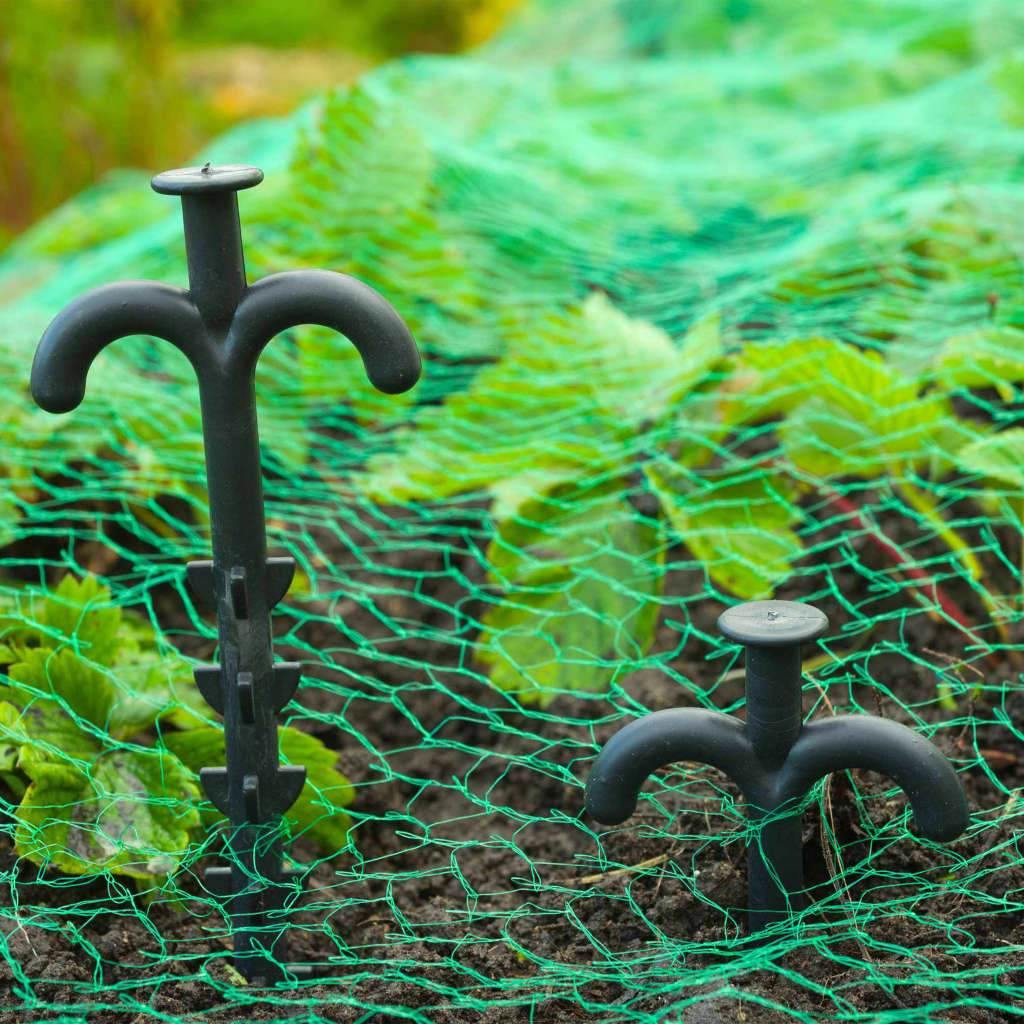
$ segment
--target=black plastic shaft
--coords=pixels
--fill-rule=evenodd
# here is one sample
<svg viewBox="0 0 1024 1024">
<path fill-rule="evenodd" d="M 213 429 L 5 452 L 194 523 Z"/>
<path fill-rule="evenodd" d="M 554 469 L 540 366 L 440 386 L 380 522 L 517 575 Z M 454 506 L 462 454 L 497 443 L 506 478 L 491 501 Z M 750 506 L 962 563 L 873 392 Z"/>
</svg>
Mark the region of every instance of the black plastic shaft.
<svg viewBox="0 0 1024 1024">
<path fill-rule="evenodd" d="M 183 221 L 188 261 L 189 291 L 205 322 L 226 329 L 229 325 L 246 286 L 237 194 L 233 193 L 220 193 L 209 196 L 182 196 Z"/>
<path fill-rule="evenodd" d="M 212 375 L 201 381 L 200 392 L 212 531 L 214 586 L 218 624 L 220 670 L 225 731 L 228 817 L 234 827 L 229 838 L 234 894 L 252 888 L 251 894 L 234 899 L 235 949 L 244 957 L 262 945 L 273 951 L 265 966 L 267 980 L 276 980 L 276 964 L 287 959 L 280 922 L 272 919 L 284 899 L 278 812 L 286 810 L 299 792 L 286 801 L 283 789 L 290 780 L 279 778 L 277 710 L 272 694 L 273 672 L 272 641 L 265 569 L 267 558 L 259 448 L 252 381 Z M 249 721 L 243 713 L 240 685 L 243 675 L 248 686 Z M 203 780 L 209 793 L 214 777 L 206 771 Z"/>
<path fill-rule="evenodd" d="M 224 716 L 226 768 L 203 768 L 200 777 L 209 798 L 229 818 L 228 866 L 206 871 L 207 886 L 222 899 L 232 921 L 237 969 L 252 982 L 270 984 L 284 980 L 285 924 L 281 909 L 299 871 L 282 868 L 280 817 L 300 795 L 306 769 L 278 764 L 277 714 L 290 699 L 299 681 L 299 665 L 273 661 L 270 609 L 286 592 L 294 566 L 289 559 L 267 558 L 259 442 L 254 387 L 255 365 L 264 346 L 278 332 L 306 322 L 334 327 L 356 344 L 371 382 L 390 394 L 409 389 L 420 376 L 419 354 L 405 323 L 380 294 L 346 275 L 314 270 L 280 273 L 247 287 L 236 192 L 260 183 L 263 172 L 248 166 L 205 167 L 167 171 L 152 180 L 155 191 L 181 196 L 190 288 L 186 291 L 152 282 L 122 282 L 94 290 L 71 303 L 50 325 L 39 344 L 32 370 L 32 394 L 46 410 L 66 413 L 82 401 L 89 365 L 103 347 L 122 336 L 144 333 L 168 339 L 188 357 L 198 377 L 210 507 L 213 560 L 188 565 L 190 583 L 217 610 L 220 664 L 196 669 L 196 680 L 205 699 Z"/>
<path fill-rule="evenodd" d="M 801 908 L 804 895 L 799 804 L 813 784 L 829 772 L 850 768 L 870 769 L 892 777 L 908 794 L 919 829 L 930 839 L 947 842 L 962 833 L 970 820 L 965 794 L 951 765 L 934 745 L 907 727 L 873 716 L 848 716 L 802 725 L 800 647 L 827 629 L 827 617 L 809 605 L 765 600 L 728 609 L 718 620 L 724 636 L 746 645 L 747 716 L 745 724 L 713 710 L 671 709 L 641 717 L 612 737 L 596 760 L 586 786 L 586 809 L 596 820 L 613 826 L 626 820 L 635 809 L 641 786 L 649 775 L 666 764 L 681 761 L 702 762 L 723 770 L 741 789 L 755 837 L 748 847 L 749 928 L 756 932 Z"/>
<path fill-rule="evenodd" d="M 746 652 L 746 713 L 747 733 L 754 751 L 762 764 L 773 769 L 780 767 L 800 732 L 802 725 L 802 678 L 800 650 L 799 646 L 781 648 L 749 646 Z"/>
</svg>

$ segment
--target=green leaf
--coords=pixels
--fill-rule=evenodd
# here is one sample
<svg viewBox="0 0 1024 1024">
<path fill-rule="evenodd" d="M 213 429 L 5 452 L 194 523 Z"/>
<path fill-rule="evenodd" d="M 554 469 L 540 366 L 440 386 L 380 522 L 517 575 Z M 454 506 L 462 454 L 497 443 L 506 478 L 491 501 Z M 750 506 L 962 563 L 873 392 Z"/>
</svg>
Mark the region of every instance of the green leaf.
<svg viewBox="0 0 1024 1024">
<path fill-rule="evenodd" d="M 113 735 L 126 735 L 149 728 L 158 720 L 170 720 L 173 716 L 200 713 L 200 718 L 208 719 L 212 713 L 199 694 L 190 669 L 175 658 L 164 656 L 148 656 L 140 650 L 136 664 L 118 666 L 112 678 L 115 695 L 108 726 Z"/>
<path fill-rule="evenodd" d="M 0 662 L 11 665 L 21 662 L 27 667 L 11 669 L 12 683 L 22 682 L 51 693 L 54 683 L 61 693 L 81 687 L 81 693 L 109 694 L 108 714 L 101 720 L 90 719 L 114 736 L 126 736 L 149 727 L 160 717 L 191 714 L 189 721 L 208 721 L 209 711 L 197 696 L 190 671 L 175 652 L 166 650 L 149 622 L 108 603 L 111 592 L 92 577 L 79 581 L 68 575 L 52 592 L 28 587 L 0 597 L 0 631 L 7 643 L 0 645 Z M 54 649 L 64 644 L 54 661 L 49 661 Z M 71 675 L 72 683 L 61 682 L 64 675 Z M 80 664 L 74 663 L 75 650 L 80 653 Z M 48 651 L 41 659 L 33 652 Z"/>
<path fill-rule="evenodd" d="M 840 408 L 862 410 L 873 395 L 894 391 L 901 383 L 916 395 L 916 384 L 903 380 L 887 367 L 877 353 L 860 349 L 853 345 L 822 337 L 808 337 L 776 342 L 760 342 L 747 345 L 738 358 L 729 385 L 723 388 L 723 415 L 732 424 L 761 421 L 791 412 L 811 398 L 816 397 Z"/>
<path fill-rule="evenodd" d="M 188 843 L 188 830 L 198 825 L 197 790 L 189 774 L 173 755 L 137 747 L 112 746 L 103 730 L 84 728 L 83 723 L 100 719 L 111 695 L 89 684 L 86 674 L 94 671 L 69 650 L 56 653 L 36 649 L 22 666 L 40 691 L 49 683 L 53 689 L 33 697 L 20 714 L 13 704 L 0 702 L 0 768 L 9 765 L 11 746 L 17 750 L 16 768 L 30 783 L 15 814 L 18 823 L 14 838 L 17 852 L 39 864 L 76 874 L 106 871 L 138 877 L 167 874 L 175 868 Z M 24 699 L 28 689 L 8 686 L 1 694 L 6 697 L 14 692 Z"/>
<path fill-rule="evenodd" d="M 395 230 L 396 224 L 417 214 L 427 202 L 434 161 L 428 142 L 412 118 L 407 116 L 399 104 L 381 105 L 363 87 L 339 88 L 327 98 L 315 129 L 308 133 L 296 149 L 291 169 L 292 191 L 306 218 L 319 227 L 318 245 L 331 241 L 331 252 L 352 254 L 354 246 L 368 249 Z M 288 237 L 291 244 L 301 244 L 299 239 Z"/>
<path fill-rule="evenodd" d="M 577 249 L 541 226 L 529 232 L 518 217 L 506 228 L 506 218 L 486 217 L 481 206 L 494 192 L 500 171 L 494 164 L 483 169 L 471 161 L 439 166 L 433 139 L 403 100 L 358 86 L 333 92 L 322 106 L 316 123 L 296 150 L 288 180 L 289 188 L 247 218 L 247 249 L 253 265 L 263 273 L 302 266 L 324 267 L 350 273 L 387 294 L 416 337 L 430 349 L 456 356 L 492 357 L 500 351 L 501 334 L 493 329 L 496 311 L 565 304 L 574 291 L 572 258 Z M 364 377 L 352 392 L 369 397 L 372 392 Z M 552 220 L 562 212 L 555 196 L 549 200 Z M 522 187 L 518 174 L 509 173 L 510 188 Z M 529 213 L 537 218 L 537 194 Z"/>
<path fill-rule="evenodd" d="M 682 397 L 704 380 L 722 355 L 717 319 L 703 321 L 690 331 L 680 348 L 659 328 L 623 315 L 602 293 L 594 293 L 578 308 L 536 324 L 513 343 L 504 358 L 480 371 L 467 391 L 458 393 L 439 406 L 424 407 L 413 424 L 394 434 L 395 450 L 372 458 L 357 485 L 378 503 L 440 498 L 489 489 L 499 498 L 498 516 L 562 481 L 574 479 L 598 464 L 613 465 L 632 459 L 639 428 L 672 412 Z"/>
<path fill-rule="evenodd" d="M 860 350 L 855 346 L 821 337 L 747 346 L 739 362 L 722 407 L 723 417 L 735 425 L 785 416 L 778 433 L 786 455 L 797 468 L 815 476 L 857 475 L 870 478 L 900 468 L 940 467 L 947 465 L 951 452 L 971 438 L 971 429 L 957 420 L 947 399 L 934 393 L 922 394 L 920 381 L 887 364 L 878 353 Z"/>
<path fill-rule="evenodd" d="M 115 695 L 114 687 L 102 672 L 90 665 L 70 648 L 54 651 L 48 648 L 34 648 L 21 651 L 21 660 L 10 666 L 8 673 L 10 683 L 0 689 L 4 698 L 28 711 L 37 705 L 36 692 L 44 694 L 42 706 L 49 711 L 52 702 L 45 699 L 51 695 L 71 717 L 91 724 L 104 733 L 108 731 Z"/>
<path fill-rule="evenodd" d="M 908 390 L 899 395 L 886 392 L 853 397 L 844 406 L 816 396 L 802 404 L 785 420 L 779 431 L 781 444 L 786 455 L 797 468 L 818 477 L 847 476 L 878 477 L 897 470 L 928 469 L 934 474 L 948 467 L 951 454 L 976 434 L 968 426 L 957 421 L 945 400 L 934 394 L 913 398 Z"/>
<path fill-rule="evenodd" d="M 969 472 L 979 474 L 1006 485 L 1018 491 L 1024 491 L 1024 428 L 1013 428 L 983 438 L 961 449 L 958 455 L 958 464 Z"/>
<path fill-rule="evenodd" d="M 0 730 L 6 743 L 17 745 L 18 752 L 18 767 L 23 768 L 28 764 L 52 762 L 77 764 L 84 769 L 100 751 L 106 738 L 104 733 L 70 710 L 65 703 L 52 694 L 37 694 L 30 697 L 27 690 L 14 687 L 2 687 L 0 693 L 9 707 L 14 707 L 17 715 L 0 722 Z M 24 707 L 19 707 L 16 701 L 24 701 Z"/>
<path fill-rule="evenodd" d="M 7 646 L 42 646 L 54 648 L 63 643 L 71 644 L 89 661 L 105 665 L 112 664 L 120 645 L 119 632 L 122 619 L 121 609 L 112 603 L 110 590 L 99 583 L 95 577 L 88 576 L 80 581 L 68 573 L 54 589 L 48 590 L 27 587 L 9 596 L 5 603 L 4 615 L 0 615 L 0 635 Z"/>
<path fill-rule="evenodd" d="M 140 878 L 170 874 L 187 851 L 190 830 L 198 826 L 198 791 L 190 774 L 174 755 L 154 750 L 118 748 L 100 751 L 86 767 L 74 762 L 39 758 L 20 758 L 19 767 L 32 780 L 16 813 L 15 852 L 39 864 L 77 875 L 103 871 Z"/>
<path fill-rule="evenodd" d="M 604 691 L 646 653 L 653 638 L 662 583 L 664 551 L 659 527 L 639 517 L 626 499 L 626 482 L 618 478 L 597 485 L 575 482 L 558 486 L 519 507 L 515 516 L 502 521 L 488 552 L 492 578 L 507 590 L 500 601 L 485 613 L 477 646 L 477 660 L 490 671 L 491 683 L 515 694 L 522 702 L 546 705 L 561 691 Z"/>
<path fill-rule="evenodd" d="M 1007 123 L 1018 128 L 1024 127 L 1024 56 L 1019 52 L 1005 55 L 989 67 L 989 71 L 991 83 L 1002 101 L 1003 115 Z"/>
<path fill-rule="evenodd" d="M 289 175 L 289 189 L 276 202 L 263 204 L 246 223 L 252 264 L 264 273 L 304 266 L 321 267 L 352 274 L 387 294 L 418 337 L 431 323 L 420 314 L 425 307 L 444 310 L 444 320 L 457 322 L 480 301 L 481 287 L 469 287 L 462 259 L 453 258 L 451 235 L 439 226 L 432 183 L 435 161 L 426 137 L 401 104 L 380 102 L 359 86 L 337 90 L 327 97 L 315 126 L 297 146 Z M 369 396 L 373 386 L 353 374 L 358 391 Z M 443 345 L 444 337 L 432 333 L 431 340 Z M 304 360 L 304 373 L 314 368 Z M 288 232 L 281 231 L 282 223 L 291 225 Z"/>
<path fill-rule="evenodd" d="M 0 771 L 11 771 L 15 768 L 20 746 L 17 728 L 20 717 L 19 709 L 12 704 L 4 701 L 0 701 Z"/>
<path fill-rule="evenodd" d="M 934 375 L 940 386 L 948 390 L 960 387 L 995 387 L 1006 401 L 1013 398 L 1012 382 L 1024 381 L 1024 331 L 1008 326 L 989 326 L 948 338 L 942 345 L 935 360 Z"/>
<path fill-rule="evenodd" d="M 87 576 L 80 581 L 68 573 L 55 589 L 49 592 L 44 600 L 42 622 L 65 636 L 74 637 L 85 656 L 92 661 L 103 664 L 111 663 L 118 647 L 118 632 L 122 617 L 121 608 L 111 603 L 111 591 L 92 576 Z"/>
<path fill-rule="evenodd" d="M 307 770 L 306 784 L 297 801 L 284 816 L 294 835 L 300 832 L 312 839 L 325 851 L 336 853 L 346 845 L 350 818 L 342 809 L 354 800 L 354 791 L 348 780 L 335 769 L 338 755 L 314 737 L 291 728 L 280 728 L 278 735 L 283 763 L 303 765 Z M 202 767 L 217 767 L 226 765 L 223 726 L 217 725 L 180 732 L 165 732 L 161 740 L 196 776 Z M 212 811 L 211 820 L 221 820 L 222 816 Z"/>
<path fill-rule="evenodd" d="M 285 763 L 305 766 L 307 770 L 307 783 L 298 799 L 286 816 L 294 834 L 301 831 L 318 844 L 323 851 L 333 853 L 341 850 L 347 845 L 350 816 L 340 809 L 352 803 L 355 796 L 354 789 L 347 778 L 335 769 L 338 754 L 313 736 L 287 726 L 279 731 L 281 757 Z"/>
<path fill-rule="evenodd" d="M 687 333 L 680 346 L 665 332 L 647 321 L 630 317 L 614 306 L 604 292 L 592 292 L 582 304 L 579 361 L 587 374 L 578 376 L 577 385 L 582 391 L 592 395 L 596 408 L 630 428 L 659 420 L 710 374 L 723 355 L 719 316 L 713 315 L 697 322 Z"/>
<path fill-rule="evenodd" d="M 764 421 L 789 412 L 814 394 L 816 385 L 824 387 L 832 378 L 830 362 L 839 350 L 836 342 L 819 337 L 778 342 L 749 343 L 735 359 L 729 379 L 723 383 L 720 393 L 720 406 L 723 420 L 732 425 Z"/>
<path fill-rule="evenodd" d="M 792 573 L 792 563 L 804 553 L 800 539 L 790 527 L 799 517 L 795 489 L 783 476 L 773 473 L 687 476 L 674 470 L 666 471 L 647 463 L 644 471 L 674 530 L 715 583 L 742 598 L 751 599 L 769 596 L 774 586 Z"/>
</svg>

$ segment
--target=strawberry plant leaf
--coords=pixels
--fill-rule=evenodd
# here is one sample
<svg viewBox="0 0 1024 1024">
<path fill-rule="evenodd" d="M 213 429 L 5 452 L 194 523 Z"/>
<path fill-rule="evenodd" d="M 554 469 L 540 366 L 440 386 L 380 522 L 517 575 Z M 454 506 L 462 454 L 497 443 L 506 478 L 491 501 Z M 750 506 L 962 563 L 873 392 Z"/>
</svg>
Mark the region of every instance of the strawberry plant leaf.
<svg viewBox="0 0 1024 1024">
<path fill-rule="evenodd" d="M 617 308 L 603 292 L 592 292 L 581 306 L 582 329 L 578 340 L 580 369 L 586 371 L 578 377 L 578 386 L 593 396 L 595 406 L 629 428 L 659 420 L 672 410 L 710 374 L 724 356 L 719 317 L 714 314 L 692 325 L 680 344 L 676 344 L 666 332 L 647 321 L 630 317 Z"/>
<path fill-rule="evenodd" d="M 993 325 L 950 337 L 943 343 L 935 360 L 934 376 L 939 386 L 947 390 L 961 387 L 972 388 L 995 387 L 1006 401 L 1013 398 L 1012 383 L 1024 381 L 1024 331 L 1013 327 Z"/>
<path fill-rule="evenodd" d="M 61 677 L 50 695 L 37 695 L 20 714 L 14 704 L 0 704 L 0 750 L 17 749 L 16 769 L 29 783 L 16 814 L 15 851 L 38 864 L 77 874 L 107 871 L 140 878 L 168 874 L 176 867 L 188 844 L 188 830 L 198 825 L 197 794 L 191 777 L 177 759 L 163 752 L 139 747 L 111 746 L 103 730 L 82 728 L 86 713 L 96 718 L 103 701 L 91 705 L 86 694 L 68 695 L 67 686 L 84 682 L 83 672 L 95 672 L 67 649 L 49 658 L 50 678 Z M 31 651 L 33 668 L 45 667 L 49 651 Z M 79 669 L 68 667 L 77 659 Z"/>
<path fill-rule="evenodd" d="M 482 328 L 493 323 L 494 311 L 525 302 L 563 305 L 574 292 L 570 248 L 544 233 L 541 244 L 525 242 L 521 229 L 512 233 L 491 219 L 485 226 L 474 213 L 483 193 L 475 179 L 481 172 L 474 164 L 440 167 L 430 139 L 402 103 L 390 102 L 358 86 L 333 93 L 325 102 L 314 126 L 294 152 L 287 189 L 262 206 L 263 224 L 259 214 L 247 224 L 253 265 L 266 272 L 303 265 L 327 267 L 352 274 L 388 294 L 416 337 L 430 348 L 456 356 L 493 357 L 500 351 L 500 333 Z M 488 167 L 487 184 L 492 189 L 494 169 Z M 364 377 L 359 393 L 370 396 Z M 282 235 L 281 223 L 291 227 Z"/>
<path fill-rule="evenodd" d="M 147 657 L 140 651 L 138 664 L 118 666 L 114 682 L 116 695 L 109 722 L 110 733 L 117 736 L 129 736 L 134 732 L 148 728 L 156 721 L 207 721 L 212 713 L 200 696 L 189 668 L 175 658 L 160 655 Z"/>
<path fill-rule="evenodd" d="M 838 402 L 816 396 L 803 403 L 786 418 L 779 430 L 781 444 L 786 457 L 799 469 L 815 477 L 856 476 L 874 478 L 897 470 L 926 469 L 935 474 L 947 469 L 953 452 L 977 434 L 970 427 L 956 420 L 946 400 L 935 394 L 916 396 L 916 388 L 904 385 L 850 396 L 846 401 Z"/>
<path fill-rule="evenodd" d="M 23 708 L 30 716 L 37 707 L 44 709 L 48 720 L 54 706 L 58 706 L 72 718 L 96 727 L 93 731 L 107 732 L 115 699 L 115 689 L 108 678 L 69 648 L 57 651 L 47 648 L 34 648 L 21 651 L 20 660 L 8 668 L 9 682 L 0 688 L 3 698 Z M 89 735 L 87 728 L 83 735 Z"/>
<path fill-rule="evenodd" d="M 832 388 L 844 378 L 835 374 L 843 372 L 848 350 L 853 348 L 822 337 L 810 337 L 777 342 L 748 344 L 735 359 L 732 372 L 720 391 L 720 407 L 723 420 L 731 425 L 765 421 L 790 412 L 824 388 Z M 859 349 L 853 360 L 859 365 Z"/>
<path fill-rule="evenodd" d="M 81 674 L 91 665 L 89 692 L 111 691 L 113 695 L 106 722 L 98 722 L 114 736 L 126 736 L 149 727 L 159 718 L 206 722 L 210 712 L 198 695 L 189 670 L 176 653 L 165 647 L 149 622 L 114 605 L 109 590 L 91 576 L 79 581 L 69 575 L 50 591 L 28 587 L 0 595 L 0 638 L 0 665 L 22 663 L 28 666 L 12 672 L 12 678 L 46 690 L 47 671 L 31 652 L 59 648 L 57 680 L 60 684 L 60 666 L 64 666 L 64 650 L 80 653 L 81 666 L 68 661 L 69 672 Z"/>
<path fill-rule="evenodd" d="M 290 170 L 288 191 L 280 191 L 276 202 L 264 203 L 248 223 L 252 264 L 265 273 L 301 265 L 323 267 L 352 274 L 374 287 L 387 291 L 415 335 L 421 336 L 425 327 L 430 340 L 444 347 L 445 338 L 431 331 L 432 322 L 419 314 L 427 307 L 443 308 L 455 323 L 467 313 L 466 304 L 479 305 L 482 281 L 473 288 L 467 279 L 479 276 L 452 252 L 452 234 L 438 225 L 433 182 L 435 160 L 425 135 L 400 105 L 379 103 L 365 88 L 339 89 L 327 97 L 316 123 L 297 146 Z M 280 224 L 290 223 L 292 229 L 282 236 Z M 361 390 L 370 393 L 364 376 Z"/>
<path fill-rule="evenodd" d="M 0 687 L 0 773 L 20 802 L 16 812 L 15 850 L 37 863 L 73 873 L 111 872 L 138 877 L 164 876 L 175 868 L 187 844 L 187 832 L 200 821 L 193 806 L 198 796 L 190 775 L 172 755 L 117 741 L 117 737 L 151 726 L 164 705 L 175 703 L 171 681 L 183 671 L 179 660 L 166 657 L 149 625 L 111 605 L 109 591 L 90 578 L 80 581 L 69 576 L 50 592 L 28 588 L 5 596 L 5 614 L 0 620 L 7 674 Z"/>
<path fill-rule="evenodd" d="M 601 293 L 593 293 L 579 308 L 536 325 L 514 343 L 506 356 L 478 373 L 469 389 L 453 396 L 441 405 L 425 407 L 412 425 L 395 433 L 395 450 L 372 458 L 358 486 L 376 502 L 395 502 L 440 498 L 488 489 L 499 498 L 498 517 L 559 482 L 574 479 L 598 464 L 613 465 L 630 458 L 640 426 L 672 413 L 680 400 L 707 377 L 723 353 L 717 320 L 702 321 L 691 330 L 680 347 L 654 325 L 625 316 Z M 566 423 L 574 424 L 574 433 L 566 434 Z"/>
<path fill-rule="evenodd" d="M 65 636 L 74 637 L 86 657 L 95 662 L 108 663 L 113 660 L 119 644 L 118 632 L 122 617 L 121 609 L 111 602 L 111 592 L 92 576 L 87 576 L 80 580 L 69 574 L 63 578 L 56 588 L 47 592 L 43 606 L 42 622 Z"/>
<path fill-rule="evenodd" d="M 52 760 L 58 763 L 77 764 L 85 768 L 101 749 L 104 741 L 104 734 L 85 718 L 71 709 L 53 693 L 37 693 L 30 696 L 25 688 L 5 687 L 0 690 L 0 697 L 17 712 L 15 719 L 0 721 L 0 731 L 6 743 L 14 744 L 18 750 L 18 767 L 23 768 L 26 764 Z M 24 700 L 24 709 L 17 704 Z"/>
<path fill-rule="evenodd" d="M 1024 491 L 1024 428 L 1012 428 L 980 439 L 960 450 L 958 454 L 958 461 L 961 467 L 969 472 L 979 474 L 1019 491 Z"/>
<path fill-rule="evenodd" d="M 15 768 L 19 750 L 16 728 L 20 717 L 20 713 L 17 707 L 7 701 L 0 701 L 0 771 L 9 772 Z"/>
<path fill-rule="evenodd" d="M 785 416 L 778 431 L 785 454 L 797 469 L 816 477 L 855 475 L 872 478 L 895 468 L 947 468 L 951 453 L 976 434 L 956 418 L 947 399 L 936 393 L 921 393 L 921 381 L 886 363 L 878 353 L 824 338 L 792 339 L 779 344 L 748 346 L 741 355 L 731 392 L 722 400 L 722 417 L 734 425 Z"/>
<path fill-rule="evenodd" d="M 577 482 L 561 485 L 520 506 L 516 515 L 501 522 L 488 553 L 492 578 L 506 589 L 504 596 L 484 614 L 476 659 L 490 671 L 491 682 L 527 703 L 548 704 L 559 691 L 603 691 L 645 654 L 653 638 L 662 583 L 664 553 L 660 526 L 638 517 L 625 498 L 626 482 L 617 478 L 595 485 Z"/>
<path fill-rule="evenodd" d="M 648 463 L 644 472 L 673 529 L 714 582 L 734 594 L 747 600 L 768 596 L 776 584 L 791 574 L 793 561 L 803 554 L 801 539 L 790 527 L 799 519 L 795 487 L 779 474 L 737 475 L 704 475 L 698 478 L 685 476 L 674 470 L 666 471 Z"/>
<path fill-rule="evenodd" d="M 49 751 L 45 758 L 19 757 L 18 767 L 32 780 L 16 813 L 15 848 L 18 854 L 42 865 L 77 874 L 105 871 L 141 878 L 170 874 L 187 851 L 190 830 L 200 823 L 195 806 L 199 794 L 190 774 L 173 755 L 152 749 L 116 748 L 96 751 L 87 768 L 69 761 L 55 761 Z"/>
<path fill-rule="evenodd" d="M 0 614 L 0 638 L 8 648 L 43 647 L 55 648 L 63 644 L 70 644 L 86 658 L 95 663 L 111 664 L 120 646 L 118 634 L 122 619 L 121 609 L 112 603 L 110 591 L 91 576 L 78 580 L 69 574 L 55 588 L 48 590 L 26 588 L 10 595 L 5 602 L 4 614 Z"/>
</svg>

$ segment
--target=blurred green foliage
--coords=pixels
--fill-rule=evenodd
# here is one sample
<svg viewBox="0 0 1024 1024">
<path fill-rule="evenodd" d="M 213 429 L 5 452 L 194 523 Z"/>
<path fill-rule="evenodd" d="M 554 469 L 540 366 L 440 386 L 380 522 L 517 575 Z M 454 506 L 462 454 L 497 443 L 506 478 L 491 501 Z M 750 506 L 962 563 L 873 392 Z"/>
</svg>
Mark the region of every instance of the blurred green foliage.
<svg viewBox="0 0 1024 1024">
<path fill-rule="evenodd" d="M 240 119 L 286 113 L 316 91 L 352 79 L 372 63 L 408 51 L 448 52 L 486 39 L 518 0 L 305 0 L 300 4 L 284 4 L 277 0 L 252 0 L 240 5 L 207 0 L 24 0 L 0 5 L 0 217 L 0 247 L 16 233 L 111 168 L 132 165 L 154 170 L 184 161 L 207 140 Z"/>
</svg>

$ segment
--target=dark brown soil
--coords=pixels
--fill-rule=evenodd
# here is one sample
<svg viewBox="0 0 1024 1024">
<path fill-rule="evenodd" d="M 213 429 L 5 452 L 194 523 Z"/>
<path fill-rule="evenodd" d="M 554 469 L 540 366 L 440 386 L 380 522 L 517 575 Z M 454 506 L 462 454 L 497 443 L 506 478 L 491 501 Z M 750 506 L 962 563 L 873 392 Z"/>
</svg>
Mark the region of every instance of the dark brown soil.
<svg viewBox="0 0 1024 1024">
<path fill-rule="evenodd" d="M 835 521 L 807 539 L 817 546 L 782 597 L 811 600 L 830 615 L 838 664 L 812 674 L 829 700 L 816 699 L 814 717 L 859 710 L 914 724 L 956 721 L 933 738 L 960 766 L 975 820 L 970 832 L 947 847 L 921 842 L 900 827 L 906 798 L 871 773 L 837 774 L 804 814 L 806 879 L 815 903 L 799 922 L 765 945 L 744 941 L 745 867 L 742 808 L 732 785 L 709 769 L 672 767 L 648 782 L 637 815 L 619 829 L 603 830 L 582 814 L 582 786 L 596 749 L 635 712 L 700 701 L 734 713 L 743 693 L 738 662 L 713 639 L 720 603 L 708 599 L 704 576 L 674 569 L 653 655 L 663 664 L 626 677 L 612 697 L 562 695 L 541 713 L 490 689 L 469 655 L 485 597 L 475 510 L 461 508 L 426 531 L 404 523 L 405 546 L 379 554 L 368 531 L 346 550 L 318 535 L 317 547 L 335 552 L 331 572 L 354 596 L 334 603 L 286 598 L 303 616 L 281 615 L 278 654 L 308 661 L 297 724 L 340 751 L 340 767 L 357 786 L 351 849 L 317 865 L 293 930 L 292 957 L 323 972 L 315 984 L 271 993 L 235 984 L 230 976 L 223 920 L 206 905 L 163 898 L 144 906 L 125 881 L 63 877 L 17 861 L 3 839 L 0 858 L 9 910 L 0 933 L 0 1020 L 5 1022 L 310 1021 L 533 1022 L 862 1020 L 987 1022 L 1024 1016 L 1024 869 L 1015 792 L 1024 785 L 1024 752 L 1010 723 L 1024 722 L 1024 696 L 1006 656 L 964 655 L 965 636 L 921 611 L 907 585 L 877 588 L 893 568 L 874 544 Z M 210 641 L 194 634 L 176 591 L 159 591 L 160 614 L 190 654 L 208 653 Z M 965 682 L 952 712 L 936 703 L 936 671 L 955 671 Z M 973 623 L 989 616 L 968 587 L 948 583 Z M 899 543 L 916 544 L 912 526 L 891 516 L 884 528 Z M 823 855 L 826 822 L 841 850 L 842 868 Z M 313 862 L 322 854 L 300 838 L 291 847 L 296 862 Z M 353 553 L 362 545 L 374 553 L 367 569 Z M 316 650 L 332 668 L 308 664 Z"/>
</svg>

